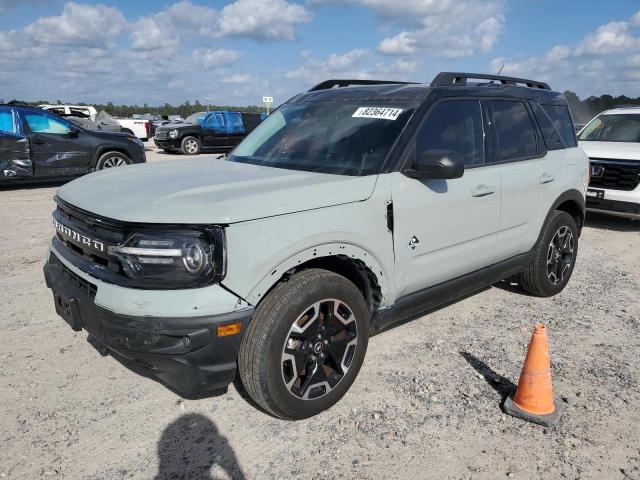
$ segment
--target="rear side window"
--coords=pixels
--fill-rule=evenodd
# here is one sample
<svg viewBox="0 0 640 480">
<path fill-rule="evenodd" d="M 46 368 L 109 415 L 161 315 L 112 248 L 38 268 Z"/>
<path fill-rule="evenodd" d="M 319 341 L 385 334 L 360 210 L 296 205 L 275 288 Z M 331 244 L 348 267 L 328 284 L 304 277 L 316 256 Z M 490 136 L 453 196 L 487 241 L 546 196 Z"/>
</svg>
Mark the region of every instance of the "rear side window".
<svg viewBox="0 0 640 480">
<path fill-rule="evenodd" d="M 7 109 L 2 109 L 4 110 L 0 110 L 0 133 L 16 135 L 18 134 L 18 130 L 12 111 Z"/>
<path fill-rule="evenodd" d="M 489 101 L 488 105 L 492 116 L 496 143 L 494 157 L 496 162 L 512 161 L 530 158 L 537 156 L 536 129 L 523 102 L 516 101 L 502 100 L 500 101 Z"/>
<path fill-rule="evenodd" d="M 577 145 L 574 126 L 568 109 L 566 106 L 560 105 L 541 105 L 542 108 L 553 123 L 553 124 L 560 134 L 564 142 L 567 147 L 574 147 Z"/>
<path fill-rule="evenodd" d="M 420 128 L 416 140 L 416 158 L 427 150 L 444 150 L 455 151 L 463 158 L 466 166 L 482 165 L 484 155 L 484 140 L 481 107 L 480 102 L 476 100 L 461 100 L 459 101 L 448 101 L 435 105 L 429 112 L 428 116 Z"/>
</svg>

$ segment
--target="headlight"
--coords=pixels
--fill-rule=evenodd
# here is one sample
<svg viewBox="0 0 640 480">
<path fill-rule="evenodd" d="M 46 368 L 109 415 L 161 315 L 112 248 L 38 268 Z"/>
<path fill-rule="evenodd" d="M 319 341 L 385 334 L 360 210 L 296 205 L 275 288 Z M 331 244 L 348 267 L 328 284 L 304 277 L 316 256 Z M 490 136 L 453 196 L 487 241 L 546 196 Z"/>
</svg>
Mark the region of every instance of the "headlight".
<svg viewBox="0 0 640 480">
<path fill-rule="evenodd" d="M 170 130 L 168 134 L 170 138 L 177 138 L 178 136 L 178 130 L 176 129 L 172 129 L 174 130 Z"/>
<path fill-rule="evenodd" d="M 171 289 L 200 287 L 221 281 L 225 273 L 225 252 L 224 233 L 221 228 L 214 227 L 199 231 L 145 232 L 133 233 L 123 244 L 109 247 L 109 253 L 115 257 L 120 264 L 124 273 L 131 281 L 131 286 L 143 288 L 156 288 Z"/>
</svg>

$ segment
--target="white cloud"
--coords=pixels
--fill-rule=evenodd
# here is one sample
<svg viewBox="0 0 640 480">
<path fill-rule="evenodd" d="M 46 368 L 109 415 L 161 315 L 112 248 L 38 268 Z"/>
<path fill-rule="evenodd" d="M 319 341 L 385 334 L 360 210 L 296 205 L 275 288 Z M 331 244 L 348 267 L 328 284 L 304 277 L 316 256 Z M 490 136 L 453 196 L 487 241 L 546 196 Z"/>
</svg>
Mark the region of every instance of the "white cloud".
<svg viewBox="0 0 640 480">
<path fill-rule="evenodd" d="M 634 34 L 634 24 L 640 16 L 638 11 L 630 21 L 618 21 L 605 24 L 588 34 L 574 47 L 567 45 L 557 45 L 541 55 L 511 59 L 497 58 L 492 61 L 489 67 L 490 71 L 497 71 L 504 64 L 503 74 L 548 81 L 553 88 L 560 90 L 569 89 L 583 94 L 610 93 L 640 94 L 640 90 L 637 85 L 637 80 L 640 76 L 640 36 Z"/>
<path fill-rule="evenodd" d="M 633 16 L 631 20 L 631 23 L 636 26 L 640 26 L 640 10 L 633 15 Z"/>
<path fill-rule="evenodd" d="M 362 49 L 355 49 L 342 54 L 333 53 L 324 60 L 315 58 L 306 50 L 301 52 L 302 65 L 285 73 L 285 77 L 291 80 L 299 81 L 305 84 L 311 84 L 318 83 L 329 78 L 352 78 L 356 79 L 371 78 L 372 74 L 371 72 L 361 67 L 361 63 L 369 54 L 368 50 Z"/>
<path fill-rule="evenodd" d="M 221 83 L 234 84 L 248 84 L 254 81 L 254 79 L 251 75 L 247 74 L 241 74 L 237 73 L 227 76 L 223 76 L 220 80 Z"/>
<path fill-rule="evenodd" d="M 472 55 L 477 52 L 486 52 L 491 50 L 504 27 L 504 0 L 394 0 L 311 0 L 314 4 L 331 3 L 338 3 L 360 5 L 374 10 L 381 19 L 398 25 L 403 29 L 398 34 L 383 39 L 378 47 L 380 52 L 392 55 L 408 55 L 426 52 L 439 57 L 458 58 Z"/>
<path fill-rule="evenodd" d="M 122 13 L 118 9 L 100 4 L 94 6 L 69 2 L 64 5 L 63 13 L 58 16 L 40 18 L 26 28 L 25 33 L 29 35 L 36 41 L 53 45 L 64 45 L 86 47 L 97 47 L 109 45 L 113 40 L 125 27 L 127 23 Z"/>
<path fill-rule="evenodd" d="M 284 0 L 236 0 L 235 2 L 224 7 L 221 11 L 217 26 L 220 36 L 232 35 L 249 37 L 264 40 L 295 40 L 295 29 L 298 24 L 305 23 L 311 20 L 311 14 L 304 6 L 288 2 Z"/>
<path fill-rule="evenodd" d="M 596 32 L 590 34 L 581 42 L 577 46 L 575 51 L 577 55 L 589 55 L 608 54 L 629 51 L 636 49 L 640 47 L 640 42 L 638 38 L 633 36 L 630 30 L 630 22 L 611 22 L 598 28 Z"/>
<path fill-rule="evenodd" d="M 229 49 L 219 49 L 215 50 L 203 48 L 198 48 L 193 51 L 192 57 L 194 62 L 205 68 L 214 68 L 231 65 L 237 61 L 241 56 L 240 52 Z"/>
</svg>

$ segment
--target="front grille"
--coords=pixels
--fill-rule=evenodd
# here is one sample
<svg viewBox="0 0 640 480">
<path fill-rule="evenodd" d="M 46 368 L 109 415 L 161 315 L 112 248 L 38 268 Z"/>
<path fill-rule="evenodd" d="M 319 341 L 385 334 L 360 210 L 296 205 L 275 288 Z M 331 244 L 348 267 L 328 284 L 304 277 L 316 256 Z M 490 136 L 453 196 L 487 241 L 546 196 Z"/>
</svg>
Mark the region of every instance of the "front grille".
<svg viewBox="0 0 640 480">
<path fill-rule="evenodd" d="M 49 260 L 49 263 L 57 266 L 60 270 L 66 279 L 68 281 L 72 283 L 83 292 L 87 293 L 90 298 L 95 298 L 97 291 L 96 285 L 85 280 L 81 277 L 77 275 L 69 269 L 51 252 Z"/>
<path fill-rule="evenodd" d="M 634 190 L 640 183 L 640 162 L 636 161 L 617 161 L 591 158 L 592 174 L 589 187 L 628 191 Z M 599 172 L 601 176 L 593 176 L 594 170 L 599 170 L 600 168 L 605 169 Z"/>
<path fill-rule="evenodd" d="M 167 133 L 168 132 L 160 132 L 156 130 L 154 138 L 160 140 L 165 140 L 168 138 Z"/>
<path fill-rule="evenodd" d="M 108 269 L 115 273 L 122 273 L 120 264 L 113 261 L 113 257 L 108 254 L 108 246 L 124 243 L 126 233 L 74 208 L 58 202 L 58 206 L 53 215 L 56 232 L 56 239 L 69 252 L 89 263 Z"/>
<path fill-rule="evenodd" d="M 626 214 L 640 215 L 640 204 L 634 203 L 603 199 L 598 199 L 591 197 L 587 197 L 587 202 L 586 204 L 587 208 L 592 209 L 608 211 Z"/>
</svg>

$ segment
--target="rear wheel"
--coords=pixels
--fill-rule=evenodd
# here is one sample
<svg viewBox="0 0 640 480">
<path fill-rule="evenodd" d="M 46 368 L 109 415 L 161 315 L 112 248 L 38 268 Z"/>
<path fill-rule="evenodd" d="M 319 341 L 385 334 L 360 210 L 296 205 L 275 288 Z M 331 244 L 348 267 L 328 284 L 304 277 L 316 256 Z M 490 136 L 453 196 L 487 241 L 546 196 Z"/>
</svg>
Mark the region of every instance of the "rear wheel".
<svg viewBox="0 0 640 480">
<path fill-rule="evenodd" d="M 96 164 L 96 170 L 101 170 L 109 168 L 113 168 L 122 166 L 127 165 L 132 163 L 130 159 L 124 154 L 119 152 L 105 152 L 99 159 Z"/>
<path fill-rule="evenodd" d="M 257 307 L 241 345 L 238 361 L 240 377 L 247 392 L 258 405 L 275 416 L 285 419 L 303 419 L 317 414 L 333 406 L 350 388 L 363 362 L 368 342 L 370 317 L 362 295 L 355 285 L 345 278 L 332 272 L 318 269 L 310 269 L 296 274 L 272 290 Z"/>
<path fill-rule="evenodd" d="M 191 136 L 187 136 L 182 140 L 181 147 L 182 153 L 186 155 L 195 155 L 199 154 L 201 149 L 201 145 L 200 140 L 196 137 Z"/>
<path fill-rule="evenodd" d="M 570 278 L 574 268 L 578 250 L 578 231 L 575 221 L 572 216 L 563 211 L 555 211 L 546 225 L 542 235 L 535 249 L 534 262 L 520 275 L 520 283 L 525 290 L 534 295 L 542 297 L 547 297 L 555 295 L 563 290 Z"/>
</svg>

